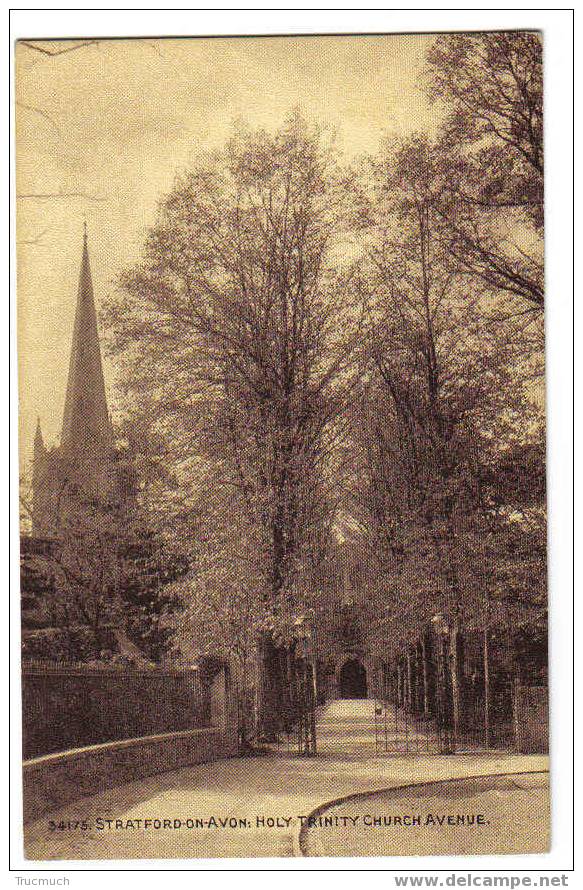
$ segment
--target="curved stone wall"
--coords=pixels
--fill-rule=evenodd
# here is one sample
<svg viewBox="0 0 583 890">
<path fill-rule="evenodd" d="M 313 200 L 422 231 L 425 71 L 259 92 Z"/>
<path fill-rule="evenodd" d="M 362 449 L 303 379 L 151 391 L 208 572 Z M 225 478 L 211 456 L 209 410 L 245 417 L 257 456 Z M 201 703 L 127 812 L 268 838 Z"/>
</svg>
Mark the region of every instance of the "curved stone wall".
<svg viewBox="0 0 583 890">
<path fill-rule="evenodd" d="M 222 728 L 211 727 L 117 741 L 75 749 L 27 760 L 23 764 L 23 814 L 25 822 L 79 799 L 140 778 L 196 764 L 235 756 L 237 752 L 237 732 L 227 732 Z"/>
</svg>

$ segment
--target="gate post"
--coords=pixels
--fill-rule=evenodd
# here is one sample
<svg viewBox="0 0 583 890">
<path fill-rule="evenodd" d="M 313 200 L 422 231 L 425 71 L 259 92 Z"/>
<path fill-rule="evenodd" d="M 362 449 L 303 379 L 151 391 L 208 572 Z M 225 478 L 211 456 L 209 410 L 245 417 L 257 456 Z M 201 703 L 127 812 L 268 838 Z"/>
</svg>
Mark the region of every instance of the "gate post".
<svg viewBox="0 0 583 890">
<path fill-rule="evenodd" d="M 220 730 L 223 734 L 231 753 L 235 753 L 238 747 L 239 728 L 238 723 L 238 701 L 237 696 L 234 692 L 230 670 L 227 665 L 223 665 L 215 674 L 210 682 L 209 694 L 210 700 L 210 721 L 212 726 Z"/>
</svg>

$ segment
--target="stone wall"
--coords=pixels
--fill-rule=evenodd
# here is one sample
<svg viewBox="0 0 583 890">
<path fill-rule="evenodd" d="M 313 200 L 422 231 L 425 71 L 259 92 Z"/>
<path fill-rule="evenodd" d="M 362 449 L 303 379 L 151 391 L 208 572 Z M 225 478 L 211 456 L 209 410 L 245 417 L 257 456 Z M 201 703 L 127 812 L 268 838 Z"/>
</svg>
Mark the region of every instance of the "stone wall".
<svg viewBox="0 0 583 890">
<path fill-rule="evenodd" d="M 129 674 L 120 674 L 118 685 L 106 683 L 107 673 L 95 671 L 89 684 L 80 684 L 86 694 L 83 700 L 91 712 L 111 714 L 110 728 L 118 733 L 130 729 L 133 736 L 94 745 L 78 746 L 26 760 L 23 765 L 23 821 L 28 822 L 77 800 L 147 776 L 235 756 L 238 750 L 237 700 L 228 665 L 216 665 L 201 687 L 207 692 L 204 711 L 196 710 L 201 700 L 198 685 L 184 671 L 181 679 L 176 672 L 165 672 L 174 682 L 167 687 L 151 681 L 154 674 L 132 675 L 133 686 L 126 683 Z M 134 731 L 141 724 L 146 729 L 172 716 L 190 722 L 189 728 L 181 731 L 147 734 Z M 64 714 L 70 714 L 63 695 L 72 674 L 59 673 L 63 686 L 49 682 L 49 688 L 58 690 L 56 702 L 63 702 Z M 47 714 L 56 715 L 54 702 L 46 705 L 40 700 L 37 707 L 48 707 Z M 39 681 L 28 687 L 38 694 L 46 687 Z M 25 724 L 40 716 L 38 711 L 33 714 L 24 714 Z M 192 727 L 202 716 L 210 726 Z M 133 716 L 129 724 L 119 720 L 124 714 Z M 120 695 L 132 700 L 128 706 L 123 704 Z M 172 701 L 168 702 L 162 698 L 169 691 Z M 180 706 L 186 704 L 186 713 L 181 715 Z M 117 699 L 106 699 L 114 690 Z M 172 699 L 172 691 L 177 689 L 177 698 Z"/>
<path fill-rule="evenodd" d="M 520 753 L 530 754 L 539 753 L 548 753 L 549 747 L 549 739 L 548 688 L 541 686 L 526 686 L 516 685 L 515 690 L 515 706 L 514 713 L 516 749 Z"/>
<path fill-rule="evenodd" d="M 213 727 L 114 742 L 51 754 L 23 762 L 23 816 L 26 823 L 79 799 L 137 779 L 191 765 L 235 756 L 237 752 L 237 734 Z"/>
</svg>

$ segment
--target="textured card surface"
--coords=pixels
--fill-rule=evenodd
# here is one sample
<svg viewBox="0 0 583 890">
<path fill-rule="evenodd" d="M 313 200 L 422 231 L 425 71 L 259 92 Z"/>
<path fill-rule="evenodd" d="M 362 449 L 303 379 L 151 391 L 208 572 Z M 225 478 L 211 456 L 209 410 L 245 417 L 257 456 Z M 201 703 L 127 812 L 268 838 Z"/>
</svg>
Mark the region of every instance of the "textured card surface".
<svg viewBox="0 0 583 890">
<path fill-rule="evenodd" d="M 542 40 L 537 32 L 515 31 L 421 35 L 22 40 L 16 44 L 16 153 L 21 536 L 23 795 L 25 855 L 29 861 L 542 853 L 549 849 L 548 710 L 544 362 Z"/>
</svg>

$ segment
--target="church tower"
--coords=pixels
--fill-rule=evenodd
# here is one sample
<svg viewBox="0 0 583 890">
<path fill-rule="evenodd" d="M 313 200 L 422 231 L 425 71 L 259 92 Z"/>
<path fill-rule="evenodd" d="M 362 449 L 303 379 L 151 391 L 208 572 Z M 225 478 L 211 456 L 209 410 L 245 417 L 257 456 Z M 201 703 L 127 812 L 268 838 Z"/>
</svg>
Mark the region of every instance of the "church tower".
<svg viewBox="0 0 583 890">
<path fill-rule="evenodd" d="M 98 503 L 104 506 L 120 503 L 120 487 L 113 433 L 107 404 L 88 247 L 86 224 L 84 230 L 76 309 L 60 445 L 57 449 L 47 450 L 44 445 L 39 419 L 35 438 L 33 468 L 33 536 L 59 537 L 59 529 L 82 501 Z"/>
<path fill-rule="evenodd" d="M 44 495 L 46 487 L 46 471 L 47 453 L 44 444 L 41 427 L 40 418 L 38 416 L 34 442 L 32 489 L 33 493 L 32 516 L 32 533 L 33 537 L 38 537 L 42 532 L 42 523 L 40 523 L 40 518 L 47 507 Z"/>
</svg>

